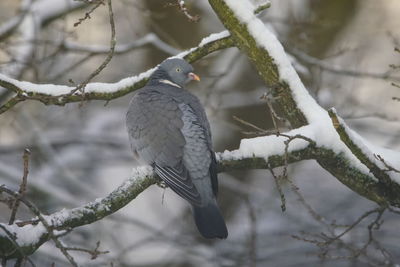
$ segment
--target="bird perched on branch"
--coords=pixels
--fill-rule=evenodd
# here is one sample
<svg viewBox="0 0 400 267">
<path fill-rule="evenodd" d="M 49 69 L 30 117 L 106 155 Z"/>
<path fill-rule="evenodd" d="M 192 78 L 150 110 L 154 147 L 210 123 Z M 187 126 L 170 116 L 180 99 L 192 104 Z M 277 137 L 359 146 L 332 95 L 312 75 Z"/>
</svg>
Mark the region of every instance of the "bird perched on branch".
<svg viewBox="0 0 400 267">
<path fill-rule="evenodd" d="M 216 198 L 218 189 L 217 172 L 217 164 L 212 146 L 210 127 L 204 110 L 198 98 L 184 89 L 184 85 L 191 80 L 200 81 L 199 77 L 193 73 L 193 67 L 183 59 L 174 58 L 163 61 L 151 76 L 146 86 L 136 92 L 131 101 L 126 118 L 126 122 L 132 149 L 135 155 L 144 163 L 152 165 L 157 174 L 173 191 L 192 204 L 195 222 L 200 233 L 206 238 L 226 238 L 228 234 L 224 220 L 217 205 Z"/>
</svg>

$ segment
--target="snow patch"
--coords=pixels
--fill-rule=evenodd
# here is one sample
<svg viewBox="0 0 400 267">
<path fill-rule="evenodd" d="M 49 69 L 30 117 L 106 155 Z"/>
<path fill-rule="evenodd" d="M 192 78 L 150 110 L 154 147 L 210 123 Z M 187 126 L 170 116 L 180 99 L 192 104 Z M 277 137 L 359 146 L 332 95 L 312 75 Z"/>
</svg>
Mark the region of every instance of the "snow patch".
<svg viewBox="0 0 400 267">
<path fill-rule="evenodd" d="M 37 225 L 33 225 L 29 224 L 21 227 L 17 226 L 16 224 L 8 225 L 1 223 L 0 224 L 15 236 L 17 244 L 21 246 L 28 246 L 33 244 L 37 244 L 42 236 L 47 232 L 45 227 L 44 227 L 42 223 L 38 223 Z M 6 234 L 3 232 L 1 232 L 0 235 L 5 236 L 8 238 Z"/>
</svg>

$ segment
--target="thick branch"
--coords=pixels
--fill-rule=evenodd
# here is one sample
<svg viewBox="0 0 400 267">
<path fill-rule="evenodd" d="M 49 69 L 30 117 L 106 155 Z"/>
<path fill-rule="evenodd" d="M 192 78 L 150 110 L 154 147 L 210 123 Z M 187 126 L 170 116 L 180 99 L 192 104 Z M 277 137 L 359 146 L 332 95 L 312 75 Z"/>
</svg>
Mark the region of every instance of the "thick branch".
<svg viewBox="0 0 400 267">
<path fill-rule="evenodd" d="M 126 205 L 151 185 L 155 184 L 158 180 L 150 167 L 140 167 L 135 170 L 131 178 L 127 179 L 124 183 L 104 198 L 89 203 L 83 206 L 68 210 L 63 210 L 44 217 L 52 229 L 61 231 L 71 229 L 92 223 L 114 213 Z M 11 232 L 15 233 L 15 240 L 11 240 L 6 234 L 0 232 L 0 257 L 11 258 L 21 257 L 21 251 L 26 255 L 30 255 L 51 237 L 39 220 L 37 218 L 26 223 L 22 222 L 16 223 L 10 226 L 5 224 L 0 224 Z M 219 159 L 219 172 L 237 169 L 258 169 L 279 167 L 285 165 L 285 156 L 282 150 L 282 154 L 271 155 L 267 158 L 255 157 L 247 157 L 237 158 L 237 150 L 232 152 L 227 152 L 217 155 Z M 313 150 L 309 147 L 304 148 L 292 151 L 288 154 L 288 163 L 294 162 L 315 157 Z M 13 241 L 18 243 L 20 250 L 16 250 Z M 25 198 L 21 198 L 21 202 L 30 205 Z M 0 192 L 7 192 L 8 189 L 0 187 Z M 19 197 L 18 193 L 13 193 L 13 197 Z M 35 237 L 31 239 L 32 233 L 35 233 Z"/>
<path fill-rule="evenodd" d="M 307 91 L 290 63 L 280 42 L 253 13 L 254 7 L 248 0 L 237 1 L 233 0 L 208 0 L 223 24 L 230 32 L 236 44 L 250 59 L 276 99 L 276 102 L 294 129 L 309 124 L 315 127 L 312 139 L 318 144 L 319 150 L 324 149 L 328 152 L 317 159 L 318 163 L 344 184 L 359 194 L 378 203 L 389 203 L 396 206 L 400 204 L 399 200 L 400 190 L 398 186 L 393 187 L 380 183 L 372 176 L 366 175 L 365 168 L 345 145 L 341 141 L 334 128 L 330 122 L 330 118 L 325 110 L 317 104 Z"/>
<path fill-rule="evenodd" d="M 315 159 L 329 163 L 335 171 L 335 175 L 341 175 L 346 184 L 360 194 L 378 203 L 388 203 L 400 207 L 400 194 L 382 195 L 383 185 L 366 174 L 351 166 L 343 154 L 338 155 L 333 151 L 324 147 L 319 147 L 302 139 L 293 140 L 289 147 L 285 147 L 285 139 L 294 133 L 290 132 L 284 136 L 268 136 L 261 139 L 251 139 L 243 140 L 239 149 L 217 154 L 219 172 L 235 170 L 260 169 L 268 169 L 283 166 L 287 164 L 304 160 Z M 104 198 L 70 210 L 63 210 L 44 217 L 52 229 L 61 231 L 71 229 L 92 223 L 114 213 L 126 205 L 151 185 L 158 181 L 150 167 L 142 167 L 135 170 L 132 177 L 127 180 L 118 188 Z M 10 240 L 8 236 L 0 233 L 0 256 L 10 258 L 20 257 L 20 252 L 13 247 L 13 242 L 18 242 L 21 251 L 26 255 L 30 255 L 45 242 L 51 238 L 48 232 L 38 219 L 26 223 L 20 222 L 10 226 L 1 224 L 11 232 L 16 233 L 15 240 Z M 35 239 L 30 239 L 31 231 L 35 231 Z M 268 149 L 274 145 L 275 143 L 275 153 Z M 21 202 L 26 204 L 26 200 L 22 197 Z M 309 130 L 305 127 L 304 134 Z"/>
<path fill-rule="evenodd" d="M 297 104 L 292 95 L 291 89 L 287 81 L 282 78 L 274 59 L 270 53 L 266 48 L 262 47 L 258 41 L 255 33 L 251 31 L 249 23 L 244 23 L 224 0 L 208 0 L 223 24 L 230 32 L 236 44 L 249 58 L 253 63 L 261 77 L 269 88 L 271 89 L 273 95 L 293 127 L 299 127 L 307 124 L 307 120 L 302 111 L 298 108 Z M 264 24 L 252 13 L 255 11 L 247 11 L 254 16 L 249 21 L 257 23 Z M 257 35 L 263 35 L 265 32 L 258 32 Z"/>
</svg>

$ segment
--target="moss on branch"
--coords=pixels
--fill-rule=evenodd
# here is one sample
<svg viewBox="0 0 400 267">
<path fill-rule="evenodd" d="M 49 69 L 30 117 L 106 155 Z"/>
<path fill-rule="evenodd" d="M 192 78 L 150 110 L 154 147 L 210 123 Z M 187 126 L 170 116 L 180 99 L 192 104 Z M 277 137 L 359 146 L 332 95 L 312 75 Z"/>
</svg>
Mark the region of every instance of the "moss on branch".
<svg viewBox="0 0 400 267">
<path fill-rule="evenodd" d="M 303 112 L 299 109 L 292 93 L 291 89 L 287 83 L 281 79 L 276 63 L 267 50 L 259 46 L 245 23 L 241 22 L 224 0 L 209 0 L 209 2 L 223 24 L 230 32 L 236 44 L 249 58 L 253 63 L 265 83 L 270 89 L 274 97 L 276 97 L 276 102 L 294 129 L 308 124 Z M 323 148 L 319 147 L 313 152 L 319 164 L 350 189 L 367 198 L 380 204 L 400 206 L 400 189 L 398 184 L 391 186 L 387 183 L 383 183 L 375 180 L 372 176 L 366 174 L 354 167 L 345 155 L 335 153 L 328 148 Z M 250 165 L 255 162 L 245 162 Z"/>
<path fill-rule="evenodd" d="M 307 121 L 304 115 L 295 102 L 288 84 L 280 79 L 278 68 L 273 59 L 269 54 L 267 50 L 259 46 L 247 27 L 247 25 L 243 24 L 235 15 L 228 5 L 222 0 L 209 0 L 209 2 L 223 24 L 230 31 L 231 35 L 234 40 L 236 45 L 247 55 L 254 65 L 262 79 L 271 90 L 273 96 L 276 97 L 276 101 L 282 109 L 286 117 L 294 128 L 300 127 L 306 125 Z"/>
</svg>

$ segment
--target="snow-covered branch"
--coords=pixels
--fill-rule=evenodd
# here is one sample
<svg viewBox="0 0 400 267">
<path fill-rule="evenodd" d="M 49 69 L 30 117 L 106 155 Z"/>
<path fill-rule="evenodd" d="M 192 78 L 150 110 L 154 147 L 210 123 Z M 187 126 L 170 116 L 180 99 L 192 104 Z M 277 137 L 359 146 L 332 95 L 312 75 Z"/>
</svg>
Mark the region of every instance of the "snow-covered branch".
<svg viewBox="0 0 400 267">
<path fill-rule="evenodd" d="M 383 203 L 382 200 L 389 201 L 392 205 L 400 206 L 400 195 L 389 194 L 383 199 L 379 194 L 371 195 L 372 188 L 378 189 L 376 183 L 370 183 L 375 179 L 365 170 L 361 171 L 353 168 L 350 163 L 346 162 L 346 157 L 318 142 L 322 137 L 317 134 L 321 125 L 314 124 L 296 129 L 283 134 L 260 137 L 242 140 L 239 149 L 216 154 L 218 162 L 218 171 L 223 172 L 235 170 L 260 169 L 270 169 L 283 166 L 295 162 L 313 159 L 319 162 L 334 162 L 336 171 L 335 175 L 340 175 L 349 180 L 346 184 L 361 194 L 379 203 Z M 151 167 L 140 167 L 135 169 L 131 177 L 107 196 L 79 207 L 68 210 L 64 209 L 44 217 L 50 228 L 57 231 L 64 231 L 92 223 L 116 212 L 129 203 L 150 186 L 158 181 Z M 26 255 L 30 255 L 45 242 L 51 239 L 46 226 L 45 228 L 38 218 L 23 222 L 19 221 L 11 225 L 1 224 L 1 228 L 13 234 L 14 240 L 4 231 L 0 235 L 0 253 L 1 257 L 14 258 L 20 256 L 21 250 Z M 0 191 L 7 192 L 5 187 L 0 187 Z M 18 244 L 19 248 L 15 250 L 15 244 Z M 27 202 L 23 198 L 22 203 Z M 290 143 L 286 141 L 292 139 Z"/>
<path fill-rule="evenodd" d="M 369 170 L 342 141 L 332 124 L 328 112 L 321 107 L 310 95 L 292 66 L 281 44 L 272 32 L 267 28 L 265 24 L 254 15 L 255 6 L 249 1 L 221 0 L 208 0 L 223 24 L 230 32 L 236 44 L 250 59 L 274 97 L 276 101 L 293 128 L 315 141 L 317 146 L 331 152 L 329 156 L 318 158 L 318 163 L 348 187 L 360 194 L 376 202 L 399 206 L 399 198 L 393 196 L 400 194 L 400 187 L 396 180 L 396 186 L 389 186 L 379 182 L 376 177 L 369 175 Z M 256 141 L 258 142 L 250 149 L 251 153 L 261 150 L 269 151 L 271 146 L 264 147 L 260 146 L 261 140 L 254 139 L 247 142 L 250 144 Z M 380 155 L 385 159 L 391 156 Z M 395 154 L 399 157 L 399 153 L 389 152 Z M 309 129 L 304 134 L 304 129 Z"/>
<path fill-rule="evenodd" d="M 116 189 L 107 196 L 96 200 L 80 207 L 74 208 L 69 210 L 65 209 L 46 216 L 42 215 L 49 227 L 45 227 L 38 217 L 28 221 L 17 221 L 11 225 L 0 223 L 2 231 L 0 231 L 0 257 L 5 258 L 13 258 L 20 257 L 22 252 L 25 255 L 30 255 L 45 242 L 51 239 L 47 228 L 57 231 L 67 231 L 83 225 L 90 224 L 114 213 L 129 203 L 150 186 L 156 183 L 157 179 L 151 167 L 147 166 L 134 169 L 132 176 Z M 270 136 L 266 143 L 270 144 L 274 143 L 279 144 L 274 151 L 279 153 L 271 153 L 267 155 L 259 156 L 254 156 L 248 150 L 252 148 L 247 144 L 242 145 L 240 149 L 232 152 L 228 151 L 217 154 L 219 165 L 219 171 L 227 171 L 237 169 L 252 169 L 272 168 L 283 166 L 287 163 L 295 162 L 300 160 L 316 158 L 312 148 L 302 141 L 290 148 L 289 153 L 285 153 L 284 137 Z M 0 191 L 7 194 L 11 191 L 3 185 Z M 29 207 L 31 205 L 26 199 L 22 198 L 21 202 Z M 12 192 L 12 196 L 18 196 L 17 192 Z M 12 234 L 12 238 L 8 233 Z"/>
<path fill-rule="evenodd" d="M 86 84 L 84 95 L 79 91 L 71 94 L 76 88 L 64 85 L 42 84 L 35 84 L 28 82 L 16 80 L 0 73 L 0 86 L 15 92 L 17 94 L 0 108 L 0 114 L 8 110 L 20 102 L 27 100 L 36 100 L 48 105 L 64 105 L 68 103 L 77 102 L 84 100 L 111 100 L 117 98 L 143 87 L 149 77 L 155 68 L 152 68 L 138 75 L 125 78 L 115 83 L 99 83 L 95 82 Z M 233 43 L 227 31 L 215 34 L 212 34 L 201 41 L 198 46 L 175 56 L 182 57 L 191 62 L 195 61 L 215 51 L 233 46 Z"/>
<path fill-rule="evenodd" d="M 400 183 L 400 175 L 393 170 L 387 169 L 388 164 L 391 164 L 392 157 L 389 158 L 388 161 L 384 160 L 384 156 L 379 155 L 380 158 L 378 158 L 376 153 L 375 155 L 368 146 L 357 133 L 351 130 L 341 118 L 337 116 L 336 110 L 333 108 L 328 111 L 334 126 L 339 135 L 341 140 L 351 151 L 354 156 L 356 156 L 359 161 L 364 164 L 375 177 L 381 182 L 386 184 L 390 187 L 398 187 Z M 379 159 L 383 159 L 383 161 Z"/>
</svg>

